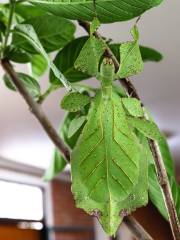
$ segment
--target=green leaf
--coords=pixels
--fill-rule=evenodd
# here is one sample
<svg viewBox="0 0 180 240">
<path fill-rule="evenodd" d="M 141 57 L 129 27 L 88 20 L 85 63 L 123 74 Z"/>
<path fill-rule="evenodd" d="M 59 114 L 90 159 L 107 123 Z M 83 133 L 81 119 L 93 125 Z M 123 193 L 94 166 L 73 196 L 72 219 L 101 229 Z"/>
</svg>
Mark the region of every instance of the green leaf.
<svg viewBox="0 0 180 240">
<path fill-rule="evenodd" d="M 15 12 L 21 16 L 21 17 L 25 19 L 25 20 L 30 19 L 33 17 L 38 17 L 43 15 L 47 15 L 46 12 L 39 8 L 35 6 L 24 4 L 16 4 Z"/>
<path fill-rule="evenodd" d="M 43 178 L 46 181 L 50 181 L 61 172 L 62 172 L 67 164 L 67 163 L 57 149 L 54 150 L 54 155 L 49 167 L 46 171 Z"/>
<path fill-rule="evenodd" d="M 79 70 L 92 76 L 96 76 L 98 74 L 99 70 L 99 63 L 102 56 L 106 47 L 103 41 L 93 36 L 91 36 L 87 41 L 83 47 L 75 63 L 75 68 Z"/>
<path fill-rule="evenodd" d="M 47 52 L 51 52 L 59 49 L 63 47 L 69 42 L 73 39 L 73 37 L 75 30 L 75 26 L 69 21 L 65 19 L 63 19 L 59 17 L 46 14 L 41 16 L 31 18 L 23 22 L 22 24 L 27 24 L 33 26 L 34 29 L 42 45 Z M 31 53 L 36 53 L 36 52 L 29 43 L 26 39 L 18 35 L 14 35 L 12 43 L 17 46 Z"/>
<path fill-rule="evenodd" d="M 72 122 L 77 116 L 77 114 L 75 113 L 69 113 L 71 112 L 67 113 L 59 129 L 59 134 L 60 136 L 69 147 L 72 150 L 74 147 L 75 146 L 84 126 L 84 124 L 80 126 L 80 127 L 70 138 L 68 135 L 69 129 Z M 61 172 L 62 172 L 67 164 L 67 163 L 64 159 L 60 153 L 57 148 L 55 148 L 52 161 L 51 162 L 49 167 L 46 171 L 44 176 L 44 180 L 49 181 L 51 180 Z M 86 114 L 88 110 L 87 108 L 87 111 L 83 112 Z M 86 117 L 80 115 L 80 117 Z"/>
<path fill-rule="evenodd" d="M 149 167 L 149 184 L 150 186 L 149 195 L 152 202 L 156 207 L 165 219 L 168 221 L 168 215 L 164 201 L 164 199 L 158 182 L 156 173 L 155 166 L 151 165 Z M 178 217 L 180 221 L 180 187 L 176 182 L 174 176 L 170 176 L 169 174 L 169 180 L 172 193 L 176 208 Z"/>
<path fill-rule="evenodd" d="M 65 117 L 64 121 L 61 127 L 60 134 L 60 135 L 64 140 L 66 144 L 71 148 L 69 149 L 73 149 L 74 148 L 81 133 L 84 126 L 83 124 L 78 130 L 77 130 L 75 134 L 73 134 L 70 138 L 68 135 L 69 129 L 72 121 L 77 117 L 77 113 L 73 112 L 68 112 Z M 89 108 L 87 108 L 83 114 L 87 114 Z M 81 113 L 82 112 L 78 113 L 78 116 L 82 117 Z"/>
<path fill-rule="evenodd" d="M 69 127 L 68 134 L 68 138 L 71 138 L 82 126 L 85 122 L 86 121 L 86 117 L 84 116 L 80 116 L 82 117 L 77 117 L 72 120 Z"/>
<path fill-rule="evenodd" d="M 26 74 L 22 73 L 17 73 L 19 79 L 27 89 L 31 95 L 35 98 L 37 98 L 40 94 L 40 86 L 36 80 L 32 77 Z M 5 74 L 4 77 L 4 81 L 7 87 L 12 90 L 15 91 L 16 91 L 16 89 L 9 76 L 10 75 Z"/>
<path fill-rule="evenodd" d="M 143 63 L 141 55 L 140 50 L 138 43 L 139 35 L 138 30 L 136 26 L 134 26 L 131 31 L 132 37 L 133 35 L 134 40 L 133 42 L 129 42 L 123 43 L 120 45 L 120 66 L 119 70 L 117 74 L 118 77 L 123 78 L 135 75 L 139 73 L 143 70 Z"/>
<path fill-rule="evenodd" d="M 79 111 L 90 102 L 90 98 L 89 96 L 82 93 L 76 92 L 71 92 L 67 94 L 66 94 L 63 99 L 62 98 L 61 105 L 62 109 L 64 109 L 70 112 L 75 112 Z"/>
<path fill-rule="evenodd" d="M 133 205 L 133 199 L 131 200 L 130 194 L 135 191 L 134 187 L 138 184 L 139 178 L 139 161 L 141 153 L 141 149 L 136 137 L 128 125 L 125 112 L 121 101 L 118 95 L 114 92 L 107 92 L 103 90 L 103 92 L 99 91 L 94 100 L 88 115 L 88 121 L 84 128 L 76 146 L 73 151 L 71 163 L 72 167 L 72 190 L 78 207 L 83 208 L 85 211 L 98 217 L 104 229 L 109 235 L 114 235 L 123 217 L 123 211 Z M 129 197 L 128 201 L 125 200 Z"/>
<path fill-rule="evenodd" d="M 148 145 L 146 146 L 145 146 L 148 152 L 149 171 L 148 169 L 149 175 L 148 179 L 149 183 L 149 195 L 150 199 L 154 205 L 159 211 L 166 220 L 168 221 L 168 215 L 164 201 L 163 195 L 158 182 L 154 161 L 152 154 Z M 160 149 L 164 162 L 170 183 L 170 185 L 172 193 L 176 208 L 179 219 L 180 219 L 180 188 L 178 184 L 176 183 L 175 178 L 175 173 L 173 161 L 169 148 L 168 144 L 164 136 L 162 135 L 158 142 Z"/>
<path fill-rule="evenodd" d="M 33 55 L 31 62 L 31 64 L 33 76 L 38 77 L 42 76 L 45 72 L 48 66 L 46 59 L 41 55 Z"/>
<path fill-rule="evenodd" d="M 140 50 L 142 58 L 144 62 L 149 61 L 158 62 L 162 60 L 163 58 L 162 54 L 156 50 L 148 47 L 142 46 L 140 46 Z"/>
<path fill-rule="evenodd" d="M 140 44 L 140 49 L 141 55 L 143 62 L 149 62 L 147 61 L 157 62 L 161 61 L 163 57 L 161 53 L 158 51 L 154 49 L 148 47 L 142 46 Z M 119 53 L 120 45 L 122 44 L 116 43 L 112 44 L 109 45 L 109 46 L 114 54 L 118 60 L 119 61 L 120 61 L 120 57 Z"/>
<path fill-rule="evenodd" d="M 136 117 L 142 117 L 144 116 L 144 112 L 141 106 L 141 102 L 138 100 L 134 98 L 129 98 L 125 97 L 127 98 L 122 98 L 122 101 L 124 106 L 127 110 L 130 115 Z"/>
<path fill-rule="evenodd" d="M 157 126 L 153 121 L 149 121 L 144 119 L 139 118 L 129 117 L 128 120 L 130 125 L 131 125 L 135 128 L 145 136 L 151 139 L 155 140 L 159 140 L 161 138 L 161 134 Z"/>
<path fill-rule="evenodd" d="M 142 14 L 147 10 L 160 4 L 163 0 L 149 0 L 151 1 L 145 0 L 138 1 L 130 0 L 96 0 L 96 10 L 97 16 L 101 22 L 108 23 L 119 21 L 123 21 L 131 19 Z M 70 19 L 79 20 L 79 19 L 88 21 L 92 21 L 94 14 L 94 0 L 85 1 L 79 0 L 72 1 L 72 0 L 68 1 L 56 0 L 57 1 L 47 0 L 29 0 L 29 2 L 38 6 L 47 11 L 60 16 Z"/>
<path fill-rule="evenodd" d="M 45 58 L 49 66 L 52 70 L 55 75 L 62 83 L 66 88 L 69 92 L 71 90 L 71 86 L 70 84 L 64 76 L 57 68 L 50 59 L 48 55 L 44 49 L 34 29 L 31 25 L 24 24 L 20 24 L 15 27 L 15 28 L 13 36 L 16 40 L 17 39 L 16 36 L 19 35 L 28 41 L 34 48 L 37 51 Z"/>
<path fill-rule="evenodd" d="M 31 54 L 20 48 L 15 47 L 12 45 L 11 45 L 7 47 L 5 51 L 5 56 L 10 60 L 17 63 L 26 63 L 31 62 L 32 58 L 33 58 L 32 54 Z"/>
<path fill-rule="evenodd" d="M 161 153 L 165 164 L 166 170 L 169 175 L 174 175 L 175 173 L 174 162 L 169 148 L 168 143 L 166 139 L 162 134 L 161 137 L 158 142 L 158 144 L 160 148 Z"/>
<path fill-rule="evenodd" d="M 82 38 L 78 38 L 72 41 L 66 46 L 61 50 L 58 53 L 55 58 L 54 63 L 57 67 L 57 68 L 61 70 L 61 71 L 68 80 L 68 81 L 72 82 L 76 82 L 89 78 L 90 76 L 86 74 L 81 72 L 74 68 L 74 64 L 81 50 L 88 38 L 89 37 L 80 37 Z M 52 71 L 50 73 L 50 80 L 51 84 L 55 85 L 59 85 L 62 86 L 61 82 L 56 78 Z"/>
</svg>

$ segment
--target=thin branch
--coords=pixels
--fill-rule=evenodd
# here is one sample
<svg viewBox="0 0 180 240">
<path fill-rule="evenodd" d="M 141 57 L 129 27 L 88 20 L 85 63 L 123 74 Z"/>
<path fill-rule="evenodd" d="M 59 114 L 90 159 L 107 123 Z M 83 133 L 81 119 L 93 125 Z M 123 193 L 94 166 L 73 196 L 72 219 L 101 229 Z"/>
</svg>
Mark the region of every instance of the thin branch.
<svg viewBox="0 0 180 240">
<path fill-rule="evenodd" d="M 8 43 L 9 37 L 11 30 L 12 23 L 13 21 L 13 17 L 15 9 L 15 0 L 9 0 L 10 6 L 9 16 L 8 20 L 8 24 L 6 29 L 5 36 L 3 44 L 2 53 L 4 54 L 5 49 Z"/>
<path fill-rule="evenodd" d="M 136 220 L 136 219 L 131 216 L 127 217 L 125 217 L 124 220 L 124 222 L 129 229 L 133 234 L 136 239 L 139 240 L 153 240 L 153 239 L 142 227 Z"/>
<path fill-rule="evenodd" d="M 1 59 L 1 64 L 6 73 L 10 76 L 12 81 L 16 87 L 19 92 L 22 96 L 28 105 L 31 111 L 35 116 L 38 120 L 50 138 L 62 154 L 64 155 L 65 159 L 70 159 L 70 152 L 68 148 L 60 138 L 58 134 L 51 124 L 49 120 L 41 108 L 38 103 L 36 103 L 27 90 L 19 79 L 11 64 L 10 64 L 8 60 L 4 59 L 2 61 Z"/>
<path fill-rule="evenodd" d="M 70 152 L 69 148 L 65 145 L 63 141 L 59 136 L 55 129 L 54 129 L 52 125 L 45 114 L 42 110 L 40 105 L 34 101 L 34 100 L 27 90 L 26 89 L 20 80 L 19 80 L 17 75 L 9 61 L 7 59 L 3 59 L 2 61 L 1 59 L 1 64 L 5 72 L 10 76 L 12 81 L 16 87 L 19 92 L 22 96 L 28 105 L 31 111 L 40 123 L 49 137 L 58 149 L 59 150 L 61 154 L 63 154 L 68 163 L 69 161 L 70 163 Z M 139 235 L 141 235 L 141 239 L 146 240 L 141 233 L 143 232 L 139 232 Z M 133 234 L 133 227 L 132 229 L 131 228 Z M 128 218 L 130 217 L 125 217 Z"/>
<path fill-rule="evenodd" d="M 174 239 L 176 240 L 180 240 L 180 226 L 172 194 L 167 174 L 164 164 L 162 156 L 160 151 L 159 146 L 156 141 L 151 140 L 147 140 L 149 141 L 150 148 L 155 162 L 157 175 L 158 177 L 159 184 L 163 193 L 164 200 L 166 205 L 169 217 L 169 220 Z M 130 96 L 136 98 L 140 101 L 140 98 L 136 89 L 132 83 L 131 82 L 129 78 L 123 78 L 125 79 L 120 79 L 121 82 Z M 108 45 L 105 51 L 106 56 L 110 57 L 112 59 L 115 66 L 117 72 L 120 66 L 118 61 L 114 55 Z M 79 21 L 79 25 L 81 26 L 89 33 L 90 26 L 89 22 Z M 104 41 L 104 38 L 96 31 L 93 35 Z M 148 120 L 148 117 L 146 113 L 144 113 L 144 117 Z M 143 107 L 143 102 L 142 105 Z"/>
</svg>

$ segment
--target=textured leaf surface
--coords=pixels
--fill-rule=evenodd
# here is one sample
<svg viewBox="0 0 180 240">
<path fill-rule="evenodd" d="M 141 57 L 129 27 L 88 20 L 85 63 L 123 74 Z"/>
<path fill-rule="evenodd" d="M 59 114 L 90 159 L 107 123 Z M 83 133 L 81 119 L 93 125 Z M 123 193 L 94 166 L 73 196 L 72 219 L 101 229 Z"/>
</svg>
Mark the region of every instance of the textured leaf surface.
<svg viewBox="0 0 180 240">
<path fill-rule="evenodd" d="M 89 96 L 82 93 L 76 92 L 71 92 L 64 96 L 64 97 L 61 102 L 61 106 L 63 110 L 64 109 L 70 112 L 76 112 L 80 110 L 90 102 L 90 98 Z"/>
<path fill-rule="evenodd" d="M 142 147 L 141 158 L 140 156 L 139 167 L 139 175 L 138 182 L 133 189 L 131 193 L 125 201 L 121 202 L 121 206 L 123 207 L 124 205 L 124 209 L 120 212 L 121 216 L 129 214 L 137 208 L 147 205 L 148 201 L 148 151 L 146 147 Z M 142 146 L 148 146 L 148 143 L 146 139 L 143 135 L 139 134 L 138 133 L 138 138 Z"/>
<path fill-rule="evenodd" d="M 143 70 L 143 63 L 139 46 L 138 42 L 139 36 L 138 30 L 136 26 L 134 26 L 131 31 L 131 33 L 135 41 L 123 43 L 120 46 L 120 68 L 117 74 L 118 76 L 118 77 L 122 78 L 131 76 L 135 75 L 139 73 Z"/>
<path fill-rule="evenodd" d="M 36 98 L 37 97 L 40 95 L 40 86 L 36 80 L 32 77 L 26 74 L 22 73 L 17 73 L 17 76 L 18 74 L 19 79 L 27 89 L 32 96 Z M 16 88 L 12 82 L 10 77 L 6 74 L 4 76 L 4 81 L 7 87 L 12 90 L 16 91 Z"/>
<path fill-rule="evenodd" d="M 75 63 L 75 68 L 92 76 L 96 76 L 98 74 L 99 70 L 99 62 L 104 52 L 105 48 L 105 44 L 99 39 L 93 36 L 91 36 L 87 41 L 83 47 Z"/>
<path fill-rule="evenodd" d="M 61 71 L 68 80 L 68 81 L 73 82 L 77 82 L 86 79 L 90 77 L 89 75 L 75 69 L 74 64 L 79 54 L 85 43 L 88 39 L 88 37 L 80 37 L 82 38 L 78 38 L 72 41 L 66 46 L 61 50 L 58 53 L 55 58 L 54 63 L 57 67 L 57 68 L 61 70 Z M 56 78 L 52 71 L 50 73 L 50 82 L 54 85 L 62 85 L 60 81 Z"/>
<path fill-rule="evenodd" d="M 128 120 L 131 125 L 139 131 L 145 136 L 151 139 L 158 140 L 161 138 L 161 134 L 157 126 L 154 122 L 143 119 L 129 117 Z"/>
<path fill-rule="evenodd" d="M 163 0 L 143 0 L 139 1 L 135 0 L 96 0 L 96 8 L 97 16 L 101 22 L 107 23 L 119 21 L 123 21 L 128 20 L 140 15 L 147 10 L 160 4 Z M 29 0 L 30 2 L 39 6 L 43 9 L 56 15 L 71 19 L 79 20 L 79 19 L 83 20 L 92 21 L 94 14 L 94 0 L 81 1 L 83 0 L 72 0 L 68 1 L 58 0 L 53 1 L 51 0 Z"/>
<path fill-rule="evenodd" d="M 71 86 L 70 84 L 64 76 L 57 68 L 54 64 L 50 59 L 48 55 L 42 45 L 34 29 L 31 25 L 25 24 L 21 24 L 17 25 L 14 31 L 13 37 L 15 37 L 17 35 L 19 35 L 27 40 L 34 48 L 37 51 L 45 58 L 48 64 L 52 70 L 54 74 L 62 83 L 68 90 L 71 90 Z"/>
<path fill-rule="evenodd" d="M 124 106 L 127 110 L 131 116 L 138 117 L 142 117 L 144 116 L 144 112 L 141 106 L 141 102 L 138 100 L 134 98 L 122 98 L 122 101 Z"/>
<path fill-rule="evenodd" d="M 88 116 L 88 121 L 83 131 L 79 141 L 72 154 L 72 179 L 73 181 L 72 190 L 75 196 L 76 202 L 78 207 L 82 208 L 90 214 L 98 215 L 100 221 L 107 233 L 111 235 L 115 233 L 122 219 L 119 216 L 120 212 L 125 208 L 125 204 L 119 204 L 128 197 L 138 182 L 139 172 L 139 166 L 140 148 L 136 138 L 127 124 L 125 112 L 119 97 L 116 93 L 113 92 L 112 97 L 108 99 L 103 98 L 101 90 L 94 99 L 92 107 Z"/>
<path fill-rule="evenodd" d="M 73 39 L 73 37 L 75 30 L 75 26 L 69 21 L 56 16 L 48 15 L 46 15 L 48 14 L 40 16 L 31 18 L 23 22 L 22 24 L 25 24 L 32 25 L 42 45 L 47 52 L 51 52 L 59 49 L 63 47 L 69 42 Z M 35 53 L 34 50 L 27 40 L 19 35 L 15 35 L 13 39 L 13 44 L 30 52 Z"/>
<path fill-rule="evenodd" d="M 149 62 L 147 61 L 157 62 L 161 61 L 163 57 L 161 53 L 158 51 L 154 49 L 140 45 L 140 49 L 141 55 L 143 62 Z M 119 61 L 120 61 L 120 57 L 119 53 L 120 45 L 122 44 L 118 43 L 120 44 L 116 43 L 113 43 L 115 44 L 110 44 L 109 46 L 118 60 Z"/>
</svg>

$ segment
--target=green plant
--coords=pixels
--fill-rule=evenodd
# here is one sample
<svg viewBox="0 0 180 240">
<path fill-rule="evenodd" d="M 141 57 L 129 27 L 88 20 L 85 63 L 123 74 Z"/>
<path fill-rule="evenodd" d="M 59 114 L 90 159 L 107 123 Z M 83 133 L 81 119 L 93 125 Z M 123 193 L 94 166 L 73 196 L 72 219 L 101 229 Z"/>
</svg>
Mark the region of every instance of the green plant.
<svg viewBox="0 0 180 240">
<path fill-rule="evenodd" d="M 97 217 L 105 230 L 110 236 L 115 235 L 119 225 L 125 216 L 129 214 L 137 208 L 146 205 L 148 201 L 148 191 L 151 200 L 165 218 L 170 221 L 174 239 L 180 239 L 179 217 L 180 194 L 179 187 L 175 181 L 172 159 L 166 141 L 164 137 L 144 107 L 134 87 L 128 77 L 138 74 L 143 70 L 144 61 L 152 61 L 159 62 L 163 56 L 157 51 L 147 47 L 139 46 L 138 22 L 141 15 L 147 10 L 160 4 L 162 0 L 141 1 L 119 0 L 92 0 L 86 1 L 38 0 L 20 1 L 10 0 L 9 4 L 0 4 L 0 41 L 1 64 L 5 71 L 4 81 L 7 87 L 12 90 L 18 90 L 24 98 L 34 114 L 56 146 L 54 157 L 50 167 L 46 172 L 45 179 L 50 180 L 62 171 L 68 162 L 71 162 L 72 190 L 78 207 L 82 208 L 88 213 Z M 67 112 L 58 134 L 40 108 L 40 104 L 44 102 L 51 92 L 64 86 L 67 91 L 60 104 Z M 139 16 L 131 30 L 132 40 L 124 43 L 113 43 L 99 34 L 98 29 L 102 23 L 109 23 L 128 20 Z M 32 71 L 31 76 L 15 72 L 9 61 L 24 64 L 30 63 Z M 87 31 L 88 35 L 80 38 L 74 38 L 75 26 L 71 20 L 76 20 Z M 45 92 L 41 93 L 39 79 L 47 69 L 49 73 L 49 86 Z M 97 88 L 82 84 L 81 81 L 93 77 L 101 82 L 101 86 Z M 53 62 L 50 57 L 49 53 L 56 51 L 58 52 Z M 121 82 L 122 86 L 116 85 L 117 80 Z"/>
</svg>

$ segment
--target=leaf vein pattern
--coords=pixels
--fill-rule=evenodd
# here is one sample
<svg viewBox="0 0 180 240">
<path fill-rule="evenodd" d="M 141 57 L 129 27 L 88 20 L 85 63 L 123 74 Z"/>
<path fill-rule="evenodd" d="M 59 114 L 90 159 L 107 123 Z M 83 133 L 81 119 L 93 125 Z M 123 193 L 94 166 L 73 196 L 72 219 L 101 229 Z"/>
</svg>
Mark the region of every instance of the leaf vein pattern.
<svg viewBox="0 0 180 240">
<path fill-rule="evenodd" d="M 88 181 L 91 176 L 92 176 L 102 163 L 104 163 L 105 159 L 103 159 L 103 160 L 99 162 L 91 172 L 85 177 L 83 181 L 86 182 Z"/>
<path fill-rule="evenodd" d="M 114 141 L 127 157 L 130 161 L 131 162 L 132 162 L 135 167 L 138 168 L 134 161 L 133 161 L 122 147 L 116 140 L 115 137 L 115 119 L 114 114 L 115 116 L 114 111 L 114 105 L 112 101 L 113 116 L 113 134 L 112 132 L 113 136 L 113 139 Z"/>
</svg>

